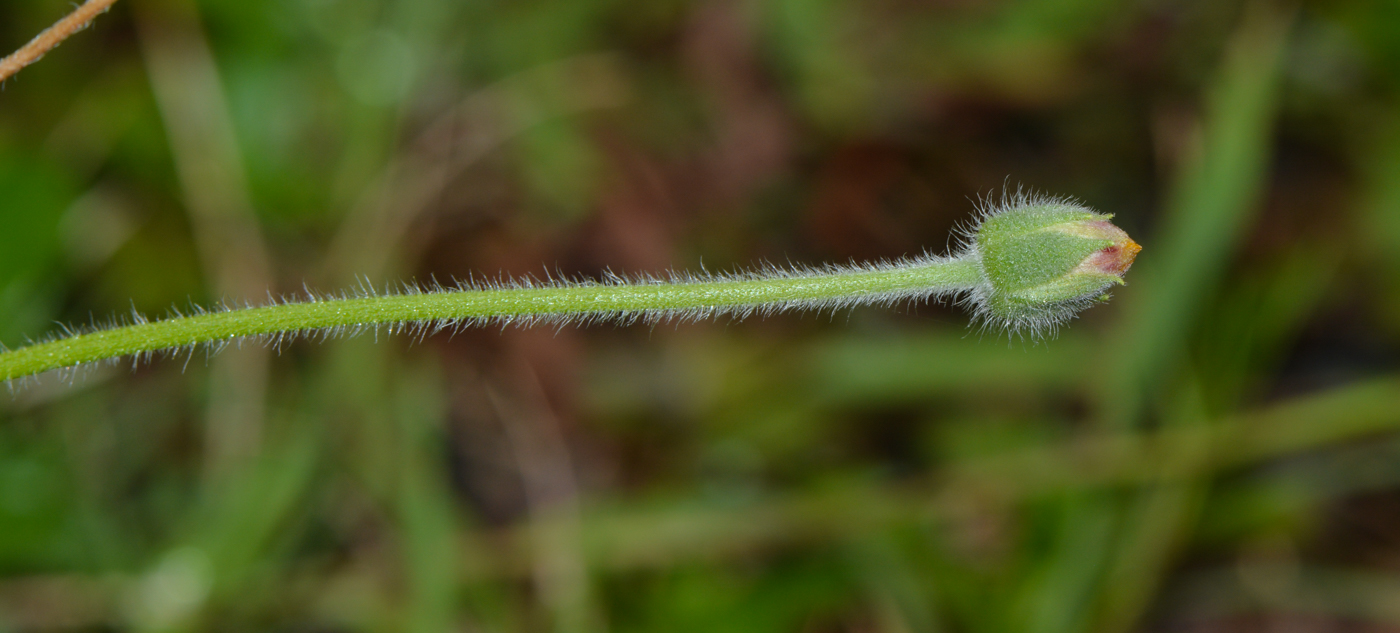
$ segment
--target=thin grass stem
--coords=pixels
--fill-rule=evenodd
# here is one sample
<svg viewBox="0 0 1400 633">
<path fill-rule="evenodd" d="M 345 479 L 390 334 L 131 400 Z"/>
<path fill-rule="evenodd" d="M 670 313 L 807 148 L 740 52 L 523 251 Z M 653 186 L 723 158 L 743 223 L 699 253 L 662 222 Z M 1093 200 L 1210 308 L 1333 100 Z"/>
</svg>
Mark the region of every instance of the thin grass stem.
<svg viewBox="0 0 1400 633">
<path fill-rule="evenodd" d="M 10 55 L 0 60 L 0 82 L 3 82 L 27 66 L 37 61 L 72 35 L 86 28 L 99 15 L 106 12 L 117 0 L 88 0 L 84 4 L 35 37 L 25 45 Z"/>
</svg>

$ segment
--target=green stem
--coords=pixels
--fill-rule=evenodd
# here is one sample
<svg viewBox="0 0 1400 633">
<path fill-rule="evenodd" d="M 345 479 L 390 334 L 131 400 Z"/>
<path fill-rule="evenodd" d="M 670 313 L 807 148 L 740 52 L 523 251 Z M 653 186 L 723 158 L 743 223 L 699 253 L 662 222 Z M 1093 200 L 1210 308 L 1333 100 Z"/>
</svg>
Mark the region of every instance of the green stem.
<svg viewBox="0 0 1400 633">
<path fill-rule="evenodd" d="M 799 309 L 835 309 L 870 304 L 884 304 L 946 296 L 978 286 L 983 276 L 974 258 L 922 258 L 872 266 L 840 267 L 817 271 L 777 271 L 676 282 L 553 284 L 532 287 L 488 288 L 309 301 L 185 316 L 85 333 L 0 353 L 0 380 L 9 380 L 97 361 L 204 344 L 220 344 L 243 338 L 314 332 L 338 333 L 348 328 L 417 326 L 427 328 L 496 322 L 564 322 L 601 320 L 629 322 L 639 319 L 694 319 L 723 314 L 743 315 Z"/>
</svg>

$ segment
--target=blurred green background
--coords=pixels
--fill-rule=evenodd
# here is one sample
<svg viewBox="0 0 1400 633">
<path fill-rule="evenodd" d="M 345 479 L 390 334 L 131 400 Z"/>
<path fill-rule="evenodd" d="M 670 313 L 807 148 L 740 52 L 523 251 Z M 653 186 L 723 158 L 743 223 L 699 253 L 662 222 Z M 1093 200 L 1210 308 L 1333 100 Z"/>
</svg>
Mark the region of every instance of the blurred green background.
<svg viewBox="0 0 1400 633">
<path fill-rule="evenodd" d="M 926 305 L 702 324 L 458 332 L 417 339 L 386 335 L 244 347 L 50 376 L 0 398 L 0 631 L 708 631 L 1052 633 L 1151 631 L 1396 630 L 1400 625 L 1400 3 L 1385 1 L 1276 2 L 1052 0 L 120 0 L 112 12 L 6 84 L 0 96 L 0 341 L 11 348 L 74 326 L 187 308 L 434 279 L 742 267 L 758 262 L 844 262 L 943 250 L 979 195 L 1022 184 L 1109 211 L 1145 248 L 1125 287 L 1047 342 L 976 331 L 958 309 Z M 29 0 L 0 7 L 0 47 L 11 51 L 72 8 L 67 0 Z"/>
</svg>

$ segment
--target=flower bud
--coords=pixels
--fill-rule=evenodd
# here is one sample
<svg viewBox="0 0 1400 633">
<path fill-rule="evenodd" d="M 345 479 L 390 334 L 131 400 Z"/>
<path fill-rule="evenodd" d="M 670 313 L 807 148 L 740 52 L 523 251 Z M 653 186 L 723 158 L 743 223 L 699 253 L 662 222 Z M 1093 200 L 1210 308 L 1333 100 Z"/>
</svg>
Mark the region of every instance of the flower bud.
<svg viewBox="0 0 1400 633">
<path fill-rule="evenodd" d="M 1105 293 L 1112 286 L 1125 283 L 1122 278 L 1141 248 L 1121 229 L 1107 221 L 1113 216 L 1098 213 L 1068 200 L 1018 194 L 998 209 L 990 211 L 975 230 L 970 250 L 976 253 L 982 267 L 983 283 L 972 295 L 982 320 L 1012 331 L 1052 329 L 1096 301 L 1107 297 Z"/>
</svg>

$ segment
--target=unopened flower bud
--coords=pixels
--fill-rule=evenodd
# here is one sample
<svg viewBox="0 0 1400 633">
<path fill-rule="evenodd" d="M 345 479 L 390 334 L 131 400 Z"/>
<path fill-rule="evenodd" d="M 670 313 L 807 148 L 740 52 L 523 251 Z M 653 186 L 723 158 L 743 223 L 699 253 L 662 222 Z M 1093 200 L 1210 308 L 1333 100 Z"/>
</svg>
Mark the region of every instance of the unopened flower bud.
<svg viewBox="0 0 1400 633">
<path fill-rule="evenodd" d="M 1011 331 L 1052 329 L 1102 297 L 1110 287 L 1124 283 L 1123 276 L 1141 248 L 1120 229 L 1108 221 L 1112 216 L 1098 213 L 1065 199 L 1020 195 L 989 212 L 974 232 L 972 246 L 981 264 L 984 282 L 972 297 L 983 320 Z"/>
</svg>

